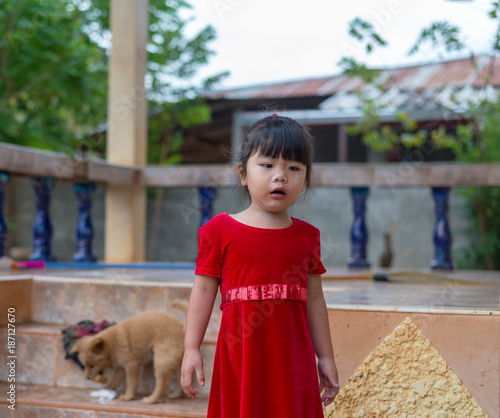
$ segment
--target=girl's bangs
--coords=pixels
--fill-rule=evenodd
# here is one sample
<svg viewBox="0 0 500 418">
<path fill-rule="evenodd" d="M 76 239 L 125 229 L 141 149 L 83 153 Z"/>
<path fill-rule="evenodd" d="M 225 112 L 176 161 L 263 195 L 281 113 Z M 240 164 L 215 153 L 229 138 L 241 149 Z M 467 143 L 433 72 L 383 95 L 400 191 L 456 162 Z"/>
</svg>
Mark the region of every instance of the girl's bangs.
<svg viewBox="0 0 500 418">
<path fill-rule="evenodd" d="M 298 130 L 284 128 L 277 130 L 273 129 L 274 132 L 267 132 L 259 138 L 262 138 L 257 141 L 255 152 L 257 152 L 261 155 L 272 158 L 278 158 L 280 157 L 286 160 L 299 162 L 306 165 L 309 160 L 308 149 L 303 132 Z"/>
</svg>

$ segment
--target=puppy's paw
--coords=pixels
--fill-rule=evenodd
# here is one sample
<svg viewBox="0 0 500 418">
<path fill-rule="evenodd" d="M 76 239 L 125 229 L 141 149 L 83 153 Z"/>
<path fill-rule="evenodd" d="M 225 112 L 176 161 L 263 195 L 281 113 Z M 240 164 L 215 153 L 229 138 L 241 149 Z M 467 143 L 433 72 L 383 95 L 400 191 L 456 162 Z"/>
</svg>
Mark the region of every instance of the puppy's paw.
<svg viewBox="0 0 500 418">
<path fill-rule="evenodd" d="M 159 399 L 151 395 L 142 399 L 142 402 L 147 404 L 151 404 L 155 403 L 159 401 Z"/>
<path fill-rule="evenodd" d="M 121 395 L 118 399 L 124 401 L 126 401 L 133 400 L 134 396 L 132 395 L 130 395 L 125 393 Z"/>
</svg>

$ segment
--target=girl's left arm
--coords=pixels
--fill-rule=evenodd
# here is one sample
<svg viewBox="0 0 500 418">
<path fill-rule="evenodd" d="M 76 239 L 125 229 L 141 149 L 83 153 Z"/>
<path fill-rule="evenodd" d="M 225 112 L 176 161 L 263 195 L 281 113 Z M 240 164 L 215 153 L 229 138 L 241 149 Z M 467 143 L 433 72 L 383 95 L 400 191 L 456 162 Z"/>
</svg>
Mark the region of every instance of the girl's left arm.
<svg viewBox="0 0 500 418">
<path fill-rule="evenodd" d="M 321 400 L 326 406 L 332 403 L 339 390 L 338 378 L 338 374 L 335 362 L 330 332 L 327 309 L 323 293 L 321 279 L 321 275 L 308 275 L 308 312 L 309 328 L 312 342 L 318 361 L 318 370 L 320 381 L 320 392 L 324 391 Z"/>
</svg>

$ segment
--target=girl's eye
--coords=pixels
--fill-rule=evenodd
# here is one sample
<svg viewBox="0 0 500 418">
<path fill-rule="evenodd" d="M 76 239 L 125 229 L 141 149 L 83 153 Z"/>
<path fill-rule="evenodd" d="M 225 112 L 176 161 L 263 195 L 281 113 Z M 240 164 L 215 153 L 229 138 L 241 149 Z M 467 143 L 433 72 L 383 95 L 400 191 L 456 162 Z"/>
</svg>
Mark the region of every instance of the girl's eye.
<svg viewBox="0 0 500 418">
<path fill-rule="evenodd" d="M 269 164 L 265 163 L 261 165 L 265 168 L 272 168 L 272 164 Z"/>
<path fill-rule="evenodd" d="M 292 171 L 299 171 L 300 169 L 300 168 L 296 166 L 293 166 L 288 168 Z"/>
</svg>

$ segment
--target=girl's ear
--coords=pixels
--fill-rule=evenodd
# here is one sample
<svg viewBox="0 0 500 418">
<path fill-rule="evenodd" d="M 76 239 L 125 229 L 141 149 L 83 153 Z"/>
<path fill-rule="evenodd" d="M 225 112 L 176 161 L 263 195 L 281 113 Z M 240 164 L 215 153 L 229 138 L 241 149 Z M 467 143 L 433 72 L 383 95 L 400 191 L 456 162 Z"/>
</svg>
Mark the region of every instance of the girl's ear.
<svg viewBox="0 0 500 418">
<path fill-rule="evenodd" d="M 237 170 L 240 180 L 242 186 L 247 186 L 246 177 L 245 171 L 242 163 L 238 163 L 237 168 Z"/>
</svg>

